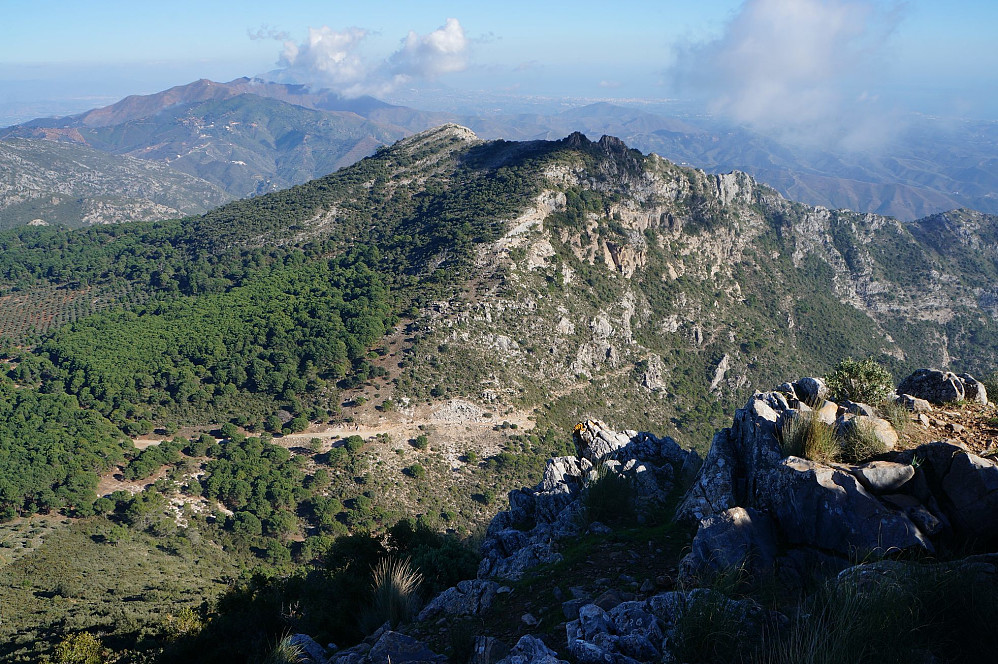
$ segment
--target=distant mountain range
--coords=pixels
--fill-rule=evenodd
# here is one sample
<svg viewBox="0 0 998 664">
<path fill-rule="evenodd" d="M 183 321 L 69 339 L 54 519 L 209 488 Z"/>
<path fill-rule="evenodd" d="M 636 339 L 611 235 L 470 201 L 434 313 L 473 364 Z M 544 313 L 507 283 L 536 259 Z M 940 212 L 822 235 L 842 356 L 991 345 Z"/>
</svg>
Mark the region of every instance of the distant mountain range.
<svg viewBox="0 0 998 664">
<path fill-rule="evenodd" d="M 180 198 L 205 201 L 204 205 L 174 205 L 153 195 L 147 203 L 104 201 L 106 214 L 86 217 L 49 212 L 42 206 L 37 217 L 14 204 L 0 204 L 0 227 L 37 220 L 74 225 L 130 219 L 148 219 L 201 212 L 222 200 L 205 198 L 203 192 L 215 189 L 228 199 L 259 195 L 320 177 L 351 163 L 402 137 L 450 121 L 467 126 L 483 137 L 513 140 L 547 140 L 578 131 L 591 135 L 612 134 L 638 149 L 712 172 L 745 171 L 791 198 L 816 205 L 891 215 L 905 221 L 960 207 L 998 213 L 998 123 L 972 123 L 944 127 L 925 118 L 910 128 L 888 153 L 844 154 L 790 147 L 744 129 L 727 127 L 702 118 L 674 118 L 607 103 L 597 103 L 551 115 L 527 114 L 470 117 L 390 105 L 370 97 L 347 99 L 331 91 L 243 78 L 224 83 L 202 80 L 150 95 L 128 97 L 113 105 L 64 118 L 40 119 L 0 130 L 0 147 L 18 138 L 80 145 L 101 153 L 155 162 L 168 168 L 158 171 L 171 181 L 166 189 L 192 188 Z M 26 162 L 19 167 L 18 200 L 49 200 L 53 194 L 25 152 L 32 143 L 22 143 L 16 150 Z M 71 160 L 66 162 L 41 157 L 44 173 L 59 174 L 60 188 L 80 200 L 92 195 Z M 198 178 L 182 184 L 177 172 Z M 25 182 L 37 182 L 37 189 L 25 188 Z M 123 161 L 111 170 L 127 169 Z"/>
</svg>

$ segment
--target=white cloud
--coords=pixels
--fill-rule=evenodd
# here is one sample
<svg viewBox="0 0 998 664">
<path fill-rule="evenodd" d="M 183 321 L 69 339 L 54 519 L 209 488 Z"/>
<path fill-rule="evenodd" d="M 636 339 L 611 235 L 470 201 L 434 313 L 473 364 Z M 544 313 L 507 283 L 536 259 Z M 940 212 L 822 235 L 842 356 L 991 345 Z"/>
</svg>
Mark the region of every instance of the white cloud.
<svg viewBox="0 0 998 664">
<path fill-rule="evenodd" d="M 675 72 L 685 90 L 704 96 L 711 111 L 761 131 L 779 134 L 783 138 L 820 143 L 836 142 L 856 147 L 874 138 L 882 127 L 877 117 L 876 93 L 867 88 L 877 86 L 877 74 L 882 68 L 886 42 L 901 16 L 898 5 L 870 0 L 746 0 L 719 39 L 686 47 L 679 52 Z"/>
<path fill-rule="evenodd" d="M 440 75 L 464 70 L 467 65 L 467 56 L 468 40 L 460 23 L 457 18 L 448 18 L 443 26 L 425 36 L 421 36 L 411 30 L 403 42 L 402 47 L 388 59 L 394 74 L 419 77 L 434 78 Z"/>
<path fill-rule="evenodd" d="M 358 47 L 368 34 L 364 29 L 352 28 L 342 31 L 335 31 L 325 25 L 321 28 L 309 28 L 307 39 L 299 45 L 289 40 L 285 42 L 278 64 L 292 74 L 300 74 L 311 79 L 317 79 L 328 85 L 337 86 L 353 86 L 367 75 L 368 69 L 357 51 Z"/>
<path fill-rule="evenodd" d="M 443 26 L 424 36 L 412 31 L 403 39 L 398 50 L 381 60 L 366 59 L 361 52 L 361 45 L 370 34 L 360 27 L 337 31 L 329 27 L 309 28 L 307 38 L 303 43 L 286 40 L 278 64 L 282 68 L 275 76 L 280 80 L 290 80 L 331 88 L 349 96 L 358 96 L 364 94 L 387 94 L 399 86 L 417 79 L 433 79 L 441 75 L 461 71 L 467 67 L 469 41 L 458 19 L 449 17 Z"/>
<path fill-rule="evenodd" d="M 281 31 L 264 24 L 258 30 L 254 31 L 247 29 L 247 35 L 252 40 L 264 40 L 271 39 L 281 41 L 285 41 L 290 39 L 290 35 L 285 31 Z"/>
</svg>

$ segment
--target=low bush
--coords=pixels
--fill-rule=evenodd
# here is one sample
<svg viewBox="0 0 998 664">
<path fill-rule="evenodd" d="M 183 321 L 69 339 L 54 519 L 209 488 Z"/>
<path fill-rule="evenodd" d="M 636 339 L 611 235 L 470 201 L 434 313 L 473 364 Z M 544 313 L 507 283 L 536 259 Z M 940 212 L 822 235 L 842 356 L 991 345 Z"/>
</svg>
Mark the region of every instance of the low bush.
<svg viewBox="0 0 998 664">
<path fill-rule="evenodd" d="M 831 372 L 824 378 L 833 401 L 849 400 L 874 405 L 880 404 L 891 398 L 895 390 L 893 379 L 888 370 L 871 358 L 858 361 L 848 357 L 838 363 Z"/>
</svg>

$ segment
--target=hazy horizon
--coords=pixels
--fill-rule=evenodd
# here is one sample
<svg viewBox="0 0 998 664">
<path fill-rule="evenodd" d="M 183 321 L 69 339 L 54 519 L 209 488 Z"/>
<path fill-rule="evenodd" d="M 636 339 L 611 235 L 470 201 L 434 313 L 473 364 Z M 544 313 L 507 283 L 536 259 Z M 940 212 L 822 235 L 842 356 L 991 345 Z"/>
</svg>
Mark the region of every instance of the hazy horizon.
<svg viewBox="0 0 998 664">
<path fill-rule="evenodd" d="M 736 124 L 784 136 L 826 134 L 830 140 L 861 142 L 889 128 L 897 115 L 915 112 L 984 120 L 998 119 L 998 51 L 991 42 L 998 15 L 994 4 L 967 0 L 942 6 L 923 0 L 904 3 L 866 0 L 720 0 L 698 3 L 621 1 L 609 12 L 601 2 L 531 3 L 516 1 L 482 8 L 457 2 L 413 3 L 375 2 L 349 6 L 313 1 L 281 6 L 260 2 L 199 4 L 185 0 L 173 3 L 169 13 L 115 0 L 87 3 L 48 1 L 10 5 L 5 13 L 6 37 L 0 44 L 0 126 L 51 115 L 65 115 L 112 103 L 130 94 L 147 94 L 202 78 L 224 81 L 244 76 L 262 76 L 418 105 L 423 108 L 481 113 L 567 100 L 678 100 Z"/>
</svg>

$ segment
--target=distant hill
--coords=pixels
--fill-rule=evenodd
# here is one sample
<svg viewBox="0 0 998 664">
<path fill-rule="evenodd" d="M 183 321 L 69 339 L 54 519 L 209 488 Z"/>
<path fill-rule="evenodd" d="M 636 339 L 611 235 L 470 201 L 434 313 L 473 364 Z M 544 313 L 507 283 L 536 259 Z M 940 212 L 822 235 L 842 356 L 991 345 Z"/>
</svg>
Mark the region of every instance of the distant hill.
<svg viewBox="0 0 998 664">
<path fill-rule="evenodd" d="M 677 118 L 603 102 L 548 115 L 536 114 L 465 116 L 390 105 L 370 97 L 345 98 L 331 91 L 240 77 L 224 84 L 203 79 L 151 95 L 131 96 L 106 107 L 63 118 L 38 119 L 0 131 L 0 138 L 18 137 L 77 143 L 111 153 L 156 161 L 216 185 L 233 198 L 257 195 L 320 177 L 372 153 L 380 145 L 449 121 L 468 126 L 482 137 L 512 140 L 550 140 L 578 131 L 588 135 L 614 135 L 638 149 L 715 173 L 742 170 L 791 198 L 810 204 L 890 215 L 905 221 L 960 207 L 998 213 L 998 124 L 985 122 L 948 125 L 924 118 L 913 123 L 885 152 L 839 153 L 788 146 L 742 128 L 730 127 L 704 117 Z"/>
<path fill-rule="evenodd" d="M 231 196 L 209 182 L 154 162 L 110 154 L 79 144 L 32 139 L 8 139 L 0 141 L 0 228 L 31 224 L 58 224 L 73 227 L 101 223 L 154 220 L 200 213 L 230 200 Z"/>
</svg>

